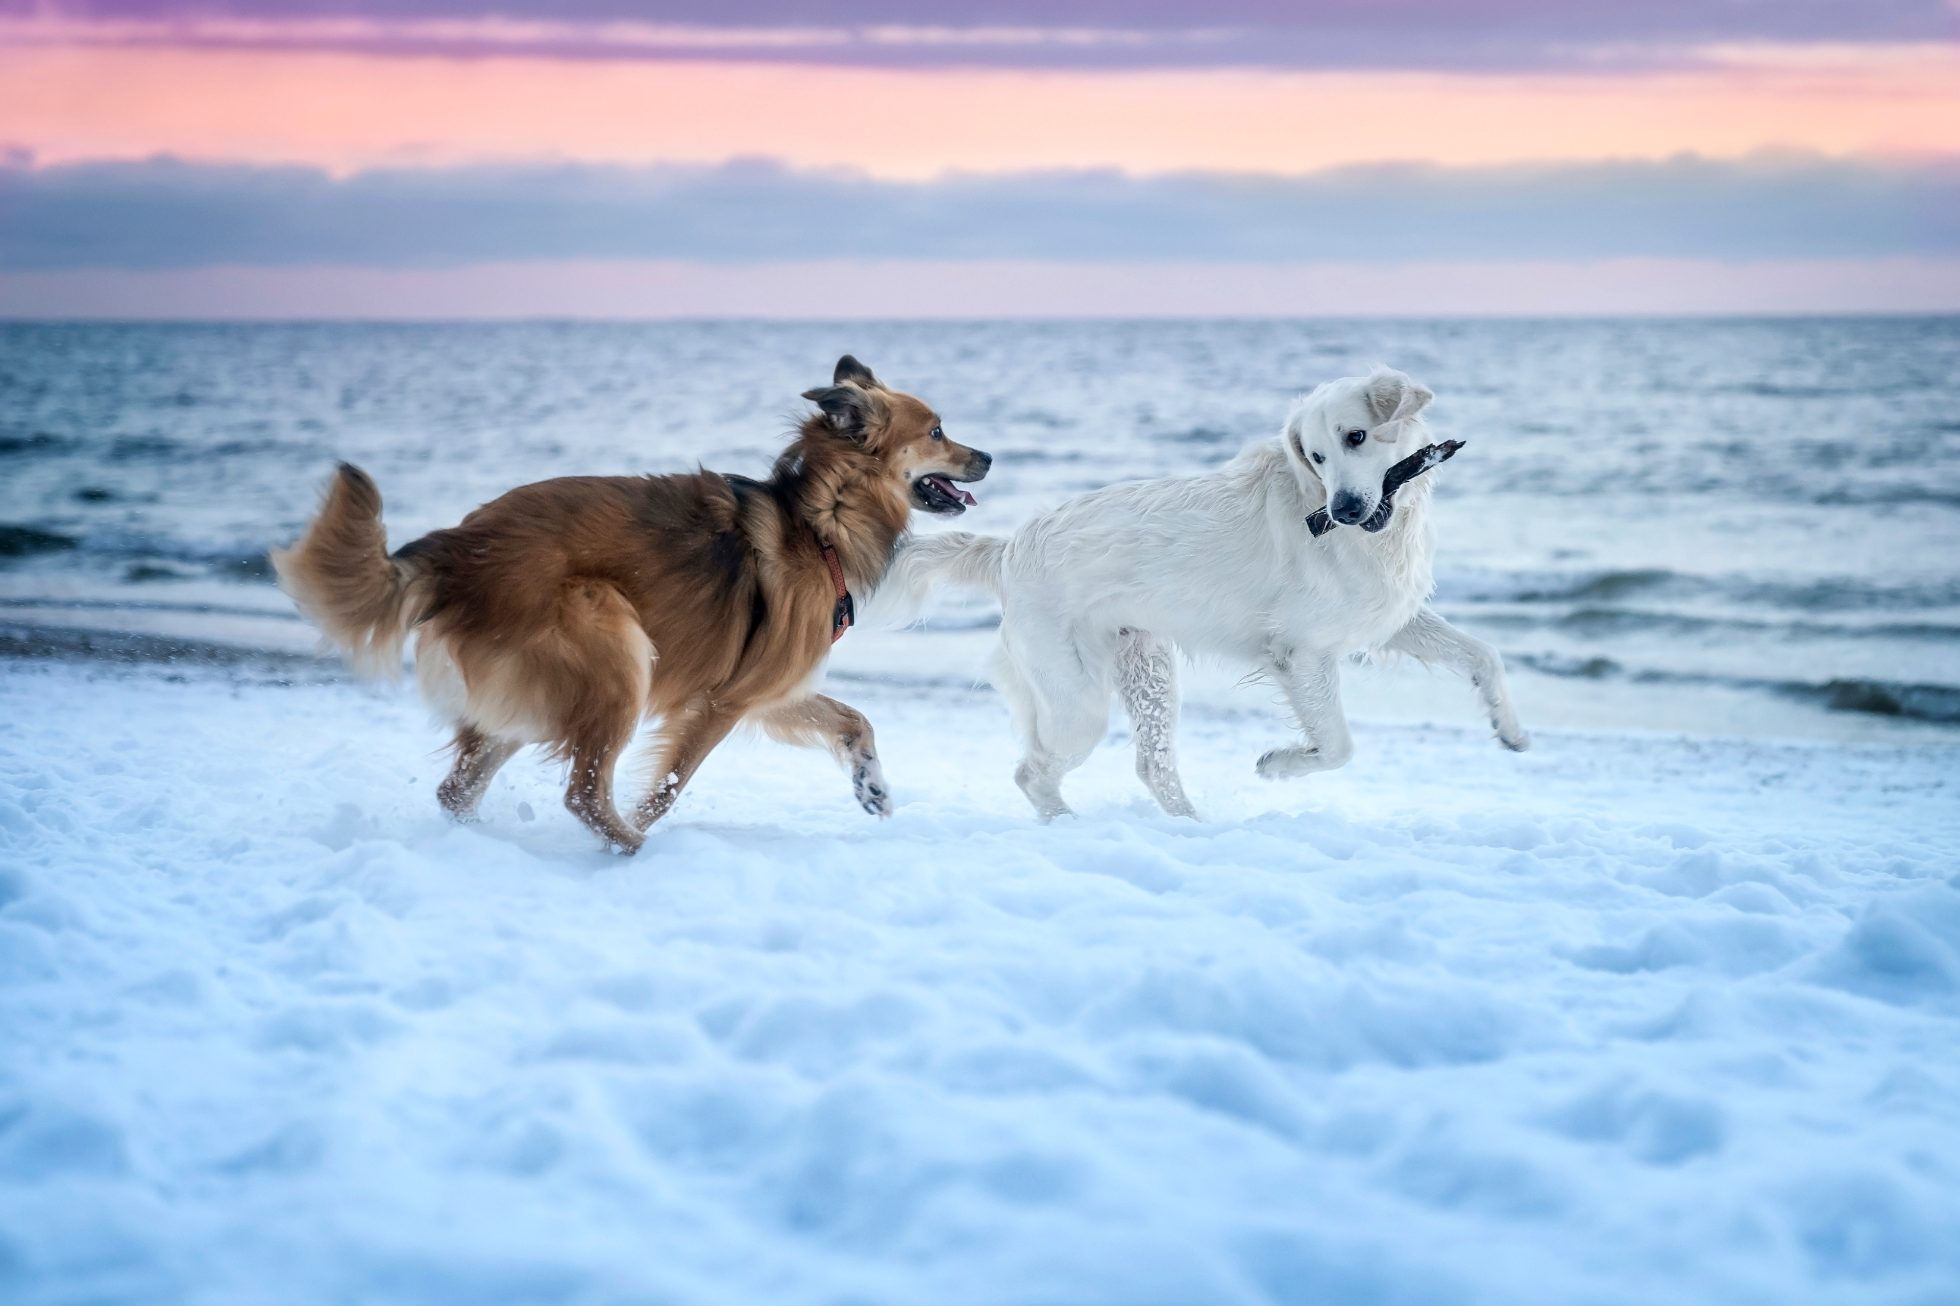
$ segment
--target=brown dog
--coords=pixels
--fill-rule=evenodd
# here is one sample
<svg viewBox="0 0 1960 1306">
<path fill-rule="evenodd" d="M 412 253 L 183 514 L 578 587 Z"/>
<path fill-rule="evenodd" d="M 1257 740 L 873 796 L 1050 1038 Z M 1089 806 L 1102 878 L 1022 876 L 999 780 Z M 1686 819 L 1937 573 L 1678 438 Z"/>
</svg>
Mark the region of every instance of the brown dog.
<svg viewBox="0 0 1960 1306">
<path fill-rule="evenodd" d="M 298 544 L 271 556 L 283 588 L 360 670 L 394 672 L 410 629 L 418 632 L 416 674 L 425 699 L 456 723 L 455 765 L 437 793 L 448 812 L 467 820 L 499 767 L 526 743 L 543 744 L 571 764 L 566 806 L 617 851 L 635 852 L 711 750 L 745 719 L 787 742 L 828 747 L 850 771 L 857 800 L 873 815 L 891 808 L 869 723 L 857 710 L 811 690 L 833 642 L 852 621 L 852 594 L 865 594 L 882 579 L 912 509 L 957 515 L 974 499 L 953 483 L 984 478 L 992 458 L 947 439 L 931 407 L 885 386 L 848 354 L 837 363 L 833 385 L 804 393 L 818 405 L 764 481 L 707 472 L 647 477 L 569 477 L 523 486 L 472 512 L 460 523 L 386 553 L 379 492 L 366 473 L 343 463 L 318 517 Z M 614 806 L 614 768 L 641 720 L 661 718 L 655 784 L 625 820 Z"/>
</svg>

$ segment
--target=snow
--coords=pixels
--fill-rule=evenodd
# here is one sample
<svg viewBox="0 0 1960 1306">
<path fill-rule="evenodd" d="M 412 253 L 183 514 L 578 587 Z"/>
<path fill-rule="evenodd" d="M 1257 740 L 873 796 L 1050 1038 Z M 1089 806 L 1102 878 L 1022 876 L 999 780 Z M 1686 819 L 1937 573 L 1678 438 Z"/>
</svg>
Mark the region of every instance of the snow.
<svg viewBox="0 0 1960 1306">
<path fill-rule="evenodd" d="M 449 825 L 434 802 L 441 738 L 404 689 L 24 660 L 0 665 L 0 1297 L 35 1302 L 1917 1302 L 1960 1296 L 1960 748 L 1766 743 L 1534 728 L 1535 751 L 1512 757 L 1473 729 L 1360 720 L 1353 764 L 1303 783 L 1260 782 L 1252 759 L 1287 737 L 1274 713 L 1192 705 L 1180 756 L 1201 823 L 1157 814 L 1116 746 L 1070 779 L 1078 819 L 1039 826 L 1014 786 L 1002 708 L 984 689 L 834 682 L 877 725 L 897 815 L 868 819 L 827 756 L 741 739 L 714 755 L 638 860 L 608 858 L 561 807 L 554 770 L 522 758 L 495 782 L 478 826 Z"/>
</svg>

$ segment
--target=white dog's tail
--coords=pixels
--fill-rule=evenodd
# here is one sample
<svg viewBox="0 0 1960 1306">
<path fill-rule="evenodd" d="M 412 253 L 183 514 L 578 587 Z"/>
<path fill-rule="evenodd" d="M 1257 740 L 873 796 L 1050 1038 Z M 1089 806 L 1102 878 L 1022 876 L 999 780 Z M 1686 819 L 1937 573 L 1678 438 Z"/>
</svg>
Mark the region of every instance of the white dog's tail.
<svg viewBox="0 0 1960 1306">
<path fill-rule="evenodd" d="M 939 585 L 954 585 L 983 590 L 999 598 L 1001 591 L 1002 557 L 1006 541 L 1002 538 L 965 532 L 950 532 L 928 536 L 907 538 L 901 545 L 868 605 L 867 622 L 882 625 L 899 625 L 917 618 L 932 590 Z"/>
</svg>

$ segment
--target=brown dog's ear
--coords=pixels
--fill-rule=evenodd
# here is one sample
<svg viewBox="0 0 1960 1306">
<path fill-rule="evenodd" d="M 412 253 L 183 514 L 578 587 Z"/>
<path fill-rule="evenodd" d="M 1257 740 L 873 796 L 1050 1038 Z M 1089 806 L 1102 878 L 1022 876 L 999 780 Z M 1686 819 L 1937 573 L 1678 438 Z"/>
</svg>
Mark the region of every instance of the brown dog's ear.
<svg viewBox="0 0 1960 1306">
<path fill-rule="evenodd" d="M 876 400 L 856 384 L 840 384 L 827 388 L 819 388 L 804 392 L 802 397 L 817 404 L 836 433 L 851 440 L 862 440 L 867 426 L 874 416 Z"/>
<path fill-rule="evenodd" d="M 842 385 L 848 382 L 867 388 L 881 386 L 870 370 L 849 354 L 844 354 L 838 361 L 834 370 L 833 385 Z"/>
</svg>

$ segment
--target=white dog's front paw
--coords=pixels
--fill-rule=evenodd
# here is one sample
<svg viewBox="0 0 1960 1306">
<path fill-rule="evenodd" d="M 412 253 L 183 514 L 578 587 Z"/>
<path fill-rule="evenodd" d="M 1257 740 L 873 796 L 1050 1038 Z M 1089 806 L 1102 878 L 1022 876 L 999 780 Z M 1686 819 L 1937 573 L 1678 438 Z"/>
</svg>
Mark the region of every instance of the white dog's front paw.
<svg viewBox="0 0 1960 1306">
<path fill-rule="evenodd" d="M 1289 746 L 1268 751 L 1258 759 L 1256 770 L 1262 777 L 1273 780 L 1293 778 L 1337 768 L 1341 763 L 1328 757 L 1317 748 L 1298 746 Z"/>
<path fill-rule="evenodd" d="M 1498 740 L 1503 747 L 1512 752 L 1520 752 L 1527 751 L 1531 745 L 1530 735 L 1516 722 L 1504 723 L 1493 721 Z"/>
<path fill-rule="evenodd" d="M 880 765 L 874 757 L 861 763 L 853 770 L 852 776 L 854 796 L 866 812 L 880 818 L 887 818 L 892 814 L 893 805 Z"/>
</svg>

